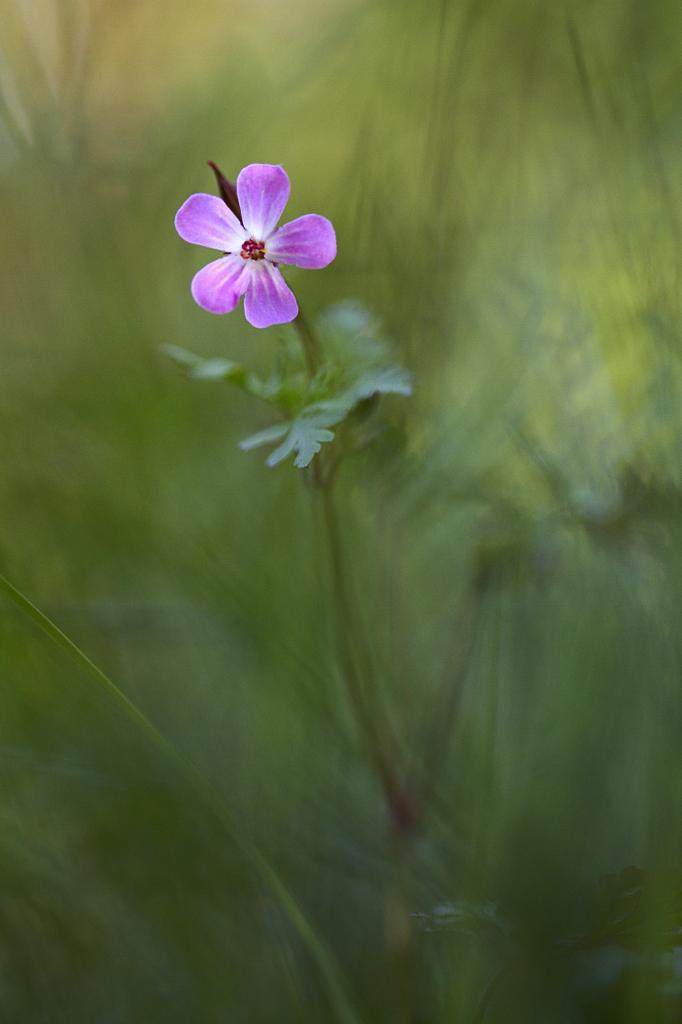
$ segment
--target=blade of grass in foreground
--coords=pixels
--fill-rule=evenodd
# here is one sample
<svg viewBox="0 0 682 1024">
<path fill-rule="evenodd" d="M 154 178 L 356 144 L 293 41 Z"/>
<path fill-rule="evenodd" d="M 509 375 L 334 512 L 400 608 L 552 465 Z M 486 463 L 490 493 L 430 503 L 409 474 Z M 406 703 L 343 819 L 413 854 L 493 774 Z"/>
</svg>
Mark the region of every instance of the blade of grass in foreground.
<svg viewBox="0 0 682 1024">
<path fill-rule="evenodd" d="M 235 844 L 250 863 L 278 902 L 316 963 L 324 981 L 331 1004 L 340 1024 L 360 1024 L 360 1019 L 353 1008 L 347 995 L 334 960 L 281 878 L 265 857 L 249 840 L 244 838 L 219 794 L 201 774 L 196 767 L 144 714 L 126 695 L 61 629 L 6 578 L 0 574 L 0 592 L 4 592 L 11 601 L 34 621 L 42 631 L 90 672 L 118 703 L 129 717 L 144 731 L 158 749 L 178 763 L 191 780 L 195 789 L 218 818 Z"/>
</svg>

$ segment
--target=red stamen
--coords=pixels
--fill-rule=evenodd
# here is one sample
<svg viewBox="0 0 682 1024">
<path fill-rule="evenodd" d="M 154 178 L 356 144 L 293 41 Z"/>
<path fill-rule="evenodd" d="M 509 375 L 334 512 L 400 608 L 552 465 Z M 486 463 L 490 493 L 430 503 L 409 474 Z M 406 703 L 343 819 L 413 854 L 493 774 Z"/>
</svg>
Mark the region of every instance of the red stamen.
<svg viewBox="0 0 682 1024">
<path fill-rule="evenodd" d="M 242 243 L 240 255 L 245 259 L 251 259 L 257 261 L 265 258 L 265 242 L 253 239 L 248 239 Z"/>
</svg>

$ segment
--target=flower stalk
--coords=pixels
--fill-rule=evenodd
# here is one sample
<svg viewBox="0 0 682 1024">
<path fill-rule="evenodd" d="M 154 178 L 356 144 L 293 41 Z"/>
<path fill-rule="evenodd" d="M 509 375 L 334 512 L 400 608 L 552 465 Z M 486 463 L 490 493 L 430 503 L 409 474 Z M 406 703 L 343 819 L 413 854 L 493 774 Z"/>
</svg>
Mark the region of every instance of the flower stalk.
<svg viewBox="0 0 682 1024">
<path fill-rule="evenodd" d="M 220 257 L 197 272 L 190 286 L 194 300 L 205 310 L 219 314 L 232 312 L 243 297 L 245 318 L 256 328 L 291 322 L 300 341 L 308 382 L 300 387 L 302 408 L 293 414 L 286 405 L 287 421 L 269 427 L 241 443 L 244 449 L 278 442 L 266 463 L 274 466 L 294 451 L 296 467 L 309 467 L 308 476 L 319 511 L 326 544 L 338 661 L 349 707 L 369 762 L 382 791 L 388 824 L 388 875 L 385 908 L 386 946 L 390 963 L 392 1019 L 397 1024 L 413 1022 L 412 931 L 409 913 L 410 867 L 414 838 L 420 827 L 436 781 L 424 782 L 424 771 L 413 777 L 383 703 L 371 647 L 353 591 L 334 491 L 336 475 L 343 458 L 343 446 L 337 443 L 333 452 L 321 446 L 335 437 L 328 427 L 337 425 L 353 412 L 355 427 L 375 406 L 380 393 L 411 394 L 410 375 L 391 365 L 376 370 L 371 362 L 336 394 L 328 398 L 317 395 L 326 361 L 317 333 L 302 311 L 280 271 L 281 264 L 321 270 L 336 257 L 336 237 L 332 223 L 318 214 L 308 214 L 277 227 L 291 191 L 288 176 L 280 165 L 250 164 L 242 170 L 234 184 L 209 160 L 220 196 L 197 193 L 190 196 L 176 213 L 175 226 L 184 241 L 219 251 Z M 262 397 L 269 388 L 236 364 L 222 359 L 203 363 L 211 378 L 234 379 L 245 389 Z M 437 777 L 458 700 L 455 693 L 446 706 L 442 734 L 434 729 L 433 746 L 425 760 L 427 773 Z M 181 352 L 181 361 L 194 367 L 197 357 Z"/>
<path fill-rule="evenodd" d="M 392 980 L 391 999 L 395 1024 L 410 1024 L 413 1019 L 412 966 L 412 935 L 409 914 L 408 890 L 411 841 L 421 821 L 421 809 L 403 781 L 398 765 L 398 751 L 379 700 L 369 653 L 352 598 L 333 490 L 335 464 L 330 472 L 325 472 L 323 459 L 317 459 L 311 468 L 317 491 L 320 495 L 335 612 L 338 655 L 347 694 L 354 718 L 381 786 L 390 829 L 389 846 L 391 868 L 385 907 L 385 935 Z M 293 323 L 301 342 L 310 379 L 314 378 L 321 361 L 321 347 L 313 329 L 300 313 Z"/>
<path fill-rule="evenodd" d="M 312 329 L 308 321 L 304 316 L 299 305 L 298 313 L 293 323 L 297 331 L 302 347 L 307 368 L 308 375 L 311 380 L 316 375 L 321 363 L 321 355 L 320 346 L 316 334 Z"/>
</svg>

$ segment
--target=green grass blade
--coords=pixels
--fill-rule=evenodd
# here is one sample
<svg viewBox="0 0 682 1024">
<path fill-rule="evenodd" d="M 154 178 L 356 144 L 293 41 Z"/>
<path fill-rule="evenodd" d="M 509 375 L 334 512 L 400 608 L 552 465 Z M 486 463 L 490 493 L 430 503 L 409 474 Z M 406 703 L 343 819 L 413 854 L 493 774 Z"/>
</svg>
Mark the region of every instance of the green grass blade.
<svg viewBox="0 0 682 1024">
<path fill-rule="evenodd" d="M 274 896 L 316 963 L 323 979 L 336 1017 L 340 1024 L 360 1024 L 360 1019 L 350 1002 L 334 959 L 283 881 L 264 855 L 241 832 L 219 794 L 197 769 L 193 762 L 177 749 L 114 682 L 47 616 L 7 579 L 0 574 L 0 590 L 48 636 L 91 673 L 123 710 L 146 734 L 158 749 L 180 765 L 198 793 L 220 821 L 239 850 L 252 865 L 264 884 Z"/>
</svg>

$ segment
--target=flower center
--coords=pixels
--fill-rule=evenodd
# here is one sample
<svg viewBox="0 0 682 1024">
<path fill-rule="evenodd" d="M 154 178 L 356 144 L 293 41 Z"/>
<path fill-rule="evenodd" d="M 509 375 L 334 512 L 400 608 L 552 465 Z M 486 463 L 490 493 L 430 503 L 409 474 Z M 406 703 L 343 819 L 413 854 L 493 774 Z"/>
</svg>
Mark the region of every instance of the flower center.
<svg viewBox="0 0 682 1024">
<path fill-rule="evenodd" d="M 245 260 L 250 259 L 256 261 L 265 259 L 265 243 L 262 241 L 257 241 L 253 239 L 247 239 L 242 245 L 240 255 Z"/>
</svg>

